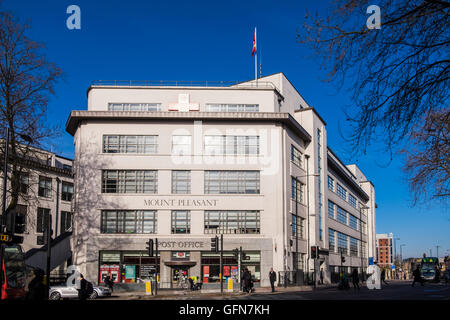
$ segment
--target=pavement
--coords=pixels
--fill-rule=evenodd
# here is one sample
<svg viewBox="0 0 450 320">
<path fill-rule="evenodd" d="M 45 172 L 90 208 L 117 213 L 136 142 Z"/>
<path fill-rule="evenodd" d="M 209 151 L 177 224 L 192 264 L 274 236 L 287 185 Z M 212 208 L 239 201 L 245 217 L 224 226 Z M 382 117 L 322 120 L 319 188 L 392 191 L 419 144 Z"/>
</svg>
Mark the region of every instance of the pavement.
<svg viewBox="0 0 450 320">
<path fill-rule="evenodd" d="M 150 300 L 181 299 L 185 300 L 194 299 L 224 299 L 235 298 L 239 299 L 251 295 L 259 294 L 264 295 L 274 295 L 284 293 L 305 292 L 309 292 L 314 290 L 312 286 L 294 286 L 290 287 L 276 287 L 275 292 L 271 292 L 271 288 L 269 287 L 255 288 L 255 292 L 249 294 L 239 291 L 229 292 L 225 287 L 223 295 L 220 293 L 220 289 L 203 289 L 198 291 L 182 290 L 174 290 L 160 289 L 157 296 L 151 295 L 147 295 L 143 292 L 114 292 L 112 296 L 104 299 L 113 300 Z M 321 290 L 331 288 L 337 288 L 336 283 L 331 285 L 318 285 L 315 290 Z"/>
<path fill-rule="evenodd" d="M 254 293 L 249 294 L 241 292 L 228 292 L 224 287 L 224 293 L 220 294 L 220 289 L 195 291 L 167 290 L 160 290 L 157 296 L 146 295 L 144 292 L 113 293 L 113 296 L 104 299 L 109 300 L 218 300 L 450 300 L 450 284 L 440 283 L 425 283 L 424 287 L 419 284 L 412 287 L 412 281 L 406 280 L 390 280 L 388 285 L 383 285 L 381 290 L 369 290 L 363 283 L 360 290 L 354 290 L 352 287 L 348 290 L 339 290 L 336 284 L 328 285 L 318 285 L 315 289 L 311 286 L 280 287 L 276 287 L 276 291 L 272 293 L 270 288 L 256 288 Z"/>
</svg>

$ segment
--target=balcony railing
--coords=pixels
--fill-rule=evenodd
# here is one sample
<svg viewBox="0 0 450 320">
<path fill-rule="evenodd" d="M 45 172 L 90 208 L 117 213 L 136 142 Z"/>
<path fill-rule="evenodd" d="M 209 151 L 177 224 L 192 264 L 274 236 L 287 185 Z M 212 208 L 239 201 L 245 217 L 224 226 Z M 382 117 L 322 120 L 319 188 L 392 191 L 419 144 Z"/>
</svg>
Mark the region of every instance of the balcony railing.
<svg viewBox="0 0 450 320">
<path fill-rule="evenodd" d="M 96 80 L 91 83 L 92 86 L 105 86 L 128 87 L 228 87 L 251 88 L 266 88 L 275 89 L 275 85 L 271 82 L 263 81 L 257 81 L 253 80 L 248 82 L 228 81 L 196 81 L 174 80 Z"/>
</svg>

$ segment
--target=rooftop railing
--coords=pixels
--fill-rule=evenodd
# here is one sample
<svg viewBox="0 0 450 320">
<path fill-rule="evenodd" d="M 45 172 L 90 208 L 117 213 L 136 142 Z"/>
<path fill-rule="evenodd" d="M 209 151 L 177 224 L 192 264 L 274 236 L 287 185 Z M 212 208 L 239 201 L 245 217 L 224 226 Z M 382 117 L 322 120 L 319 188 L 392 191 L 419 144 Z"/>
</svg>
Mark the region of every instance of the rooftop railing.
<svg viewBox="0 0 450 320">
<path fill-rule="evenodd" d="M 96 80 L 91 83 L 92 86 L 106 86 L 129 87 L 228 87 L 251 88 L 266 88 L 275 89 L 275 85 L 271 82 L 263 81 L 257 81 L 253 80 L 248 82 L 228 81 L 195 81 L 173 80 Z"/>
</svg>

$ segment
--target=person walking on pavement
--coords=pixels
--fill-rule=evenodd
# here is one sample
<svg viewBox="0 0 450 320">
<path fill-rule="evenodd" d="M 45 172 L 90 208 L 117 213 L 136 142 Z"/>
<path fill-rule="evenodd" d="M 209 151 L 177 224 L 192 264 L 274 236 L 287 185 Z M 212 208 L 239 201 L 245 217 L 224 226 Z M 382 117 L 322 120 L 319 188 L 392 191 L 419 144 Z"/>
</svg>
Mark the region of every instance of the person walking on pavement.
<svg viewBox="0 0 450 320">
<path fill-rule="evenodd" d="M 76 290 L 78 290 L 78 296 L 79 300 L 87 300 L 92 293 L 93 291 L 93 287 L 91 283 L 86 280 L 82 274 L 80 274 L 79 283 L 80 281 L 80 288 Z"/>
<path fill-rule="evenodd" d="M 321 268 L 320 273 L 320 284 L 324 285 L 323 284 L 323 268 Z"/>
<path fill-rule="evenodd" d="M 420 282 L 421 284 L 421 286 L 423 286 L 423 282 L 420 271 L 419 266 L 416 266 L 418 267 L 414 270 L 413 275 L 414 279 L 413 280 L 412 287 L 414 287 L 415 283 L 416 282 Z"/>
<path fill-rule="evenodd" d="M 385 281 L 386 273 L 384 268 L 381 273 L 381 284 L 384 283 L 387 285 L 390 285 Z"/>
<path fill-rule="evenodd" d="M 111 291 L 112 293 L 113 291 L 113 286 L 114 284 L 109 275 L 104 279 L 105 286 L 106 285 Z"/>
<path fill-rule="evenodd" d="M 358 291 L 360 290 L 359 283 L 359 277 L 357 269 L 354 269 L 352 275 L 352 281 L 355 291 L 357 287 Z"/>
<path fill-rule="evenodd" d="M 272 292 L 275 292 L 274 282 L 276 281 L 276 274 L 273 269 L 272 266 L 269 273 L 269 278 L 271 286 Z"/>
<path fill-rule="evenodd" d="M 247 268 L 245 268 L 241 279 L 242 281 L 243 288 L 243 292 L 247 292 L 248 293 L 250 283 L 251 279 L 249 278 L 251 277 L 249 272 Z"/>
<path fill-rule="evenodd" d="M 44 278 L 44 272 L 40 269 L 35 269 L 34 272 L 34 276 L 33 280 L 29 283 L 28 288 L 28 290 L 27 299 L 32 300 L 45 300 L 47 299 L 46 294 L 47 296 L 46 287 L 43 282 Z"/>
</svg>

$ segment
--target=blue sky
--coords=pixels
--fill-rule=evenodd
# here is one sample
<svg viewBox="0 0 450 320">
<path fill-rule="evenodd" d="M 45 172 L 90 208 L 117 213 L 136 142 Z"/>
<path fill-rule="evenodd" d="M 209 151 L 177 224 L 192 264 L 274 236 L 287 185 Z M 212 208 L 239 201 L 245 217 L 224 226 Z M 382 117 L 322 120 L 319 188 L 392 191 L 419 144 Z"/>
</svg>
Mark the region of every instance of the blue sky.
<svg viewBox="0 0 450 320">
<path fill-rule="evenodd" d="M 73 139 L 64 129 L 70 110 L 85 110 L 87 105 L 86 91 L 92 80 L 207 80 L 242 81 L 254 78 L 254 61 L 251 55 L 251 50 L 254 26 L 258 27 L 258 48 L 261 54 L 263 76 L 281 71 L 285 74 L 310 105 L 317 109 L 327 123 L 328 143 L 345 163 L 354 163 L 345 152 L 346 143 L 340 136 L 338 126 L 345 126 L 345 120 L 342 110 L 343 105 L 350 104 L 350 92 L 344 90 L 338 91 L 334 86 L 322 81 L 326 76 L 310 49 L 296 42 L 297 30 L 302 28 L 306 10 L 324 12 L 327 1 L 228 1 L 224 2 L 208 1 L 146 1 L 130 0 L 126 1 L 46 0 L 3 0 L 2 8 L 10 10 L 23 21 L 28 21 L 32 27 L 28 35 L 33 39 L 45 43 L 47 58 L 64 70 L 64 78 L 56 85 L 56 91 L 49 104 L 48 124 L 60 126 L 61 136 L 53 141 L 49 149 L 64 156 L 73 157 Z M 403 257 L 420 256 L 431 249 L 436 255 L 436 245 L 440 245 L 439 251 L 441 256 L 446 252 L 450 255 L 450 212 L 438 204 L 431 204 L 426 207 L 411 207 L 411 200 L 401 168 L 401 159 L 396 158 L 391 162 L 375 148 L 371 148 L 366 156 L 359 156 L 357 163 L 376 187 L 377 217 L 377 233 L 393 233 L 402 239 L 397 244 L 404 244 Z M 67 7 L 74 4 L 81 8 L 81 30 L 70 30 L 66 29 Z M 365 24 L 366 16 L 355 17 Z"/>
</svg>

